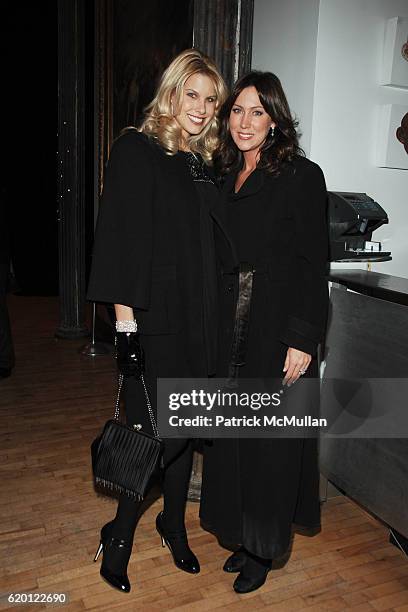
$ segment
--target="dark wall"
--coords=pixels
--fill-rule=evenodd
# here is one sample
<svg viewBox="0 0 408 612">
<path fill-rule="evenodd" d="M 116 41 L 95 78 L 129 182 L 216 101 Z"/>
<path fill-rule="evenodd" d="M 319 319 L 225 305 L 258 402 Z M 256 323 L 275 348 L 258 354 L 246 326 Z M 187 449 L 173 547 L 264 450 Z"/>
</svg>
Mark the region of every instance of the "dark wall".
<svg viewBox="0 0 408 612">
<path fill-rule="evenodd" d="M 40 3 L 24 3 L 4 1 L 2 5 L 1 43 L 3 112 L 2 117 L 2 191 L 3 205 L 9 209 L 12 235 L 12 259 L 18 284 L 25 293 L 56 293 L 58 268 L 55 175 L 56 133 L 56 42 L 57 2 L 44 0 Z"/>
<path fill-rule="evenodd" d="M 193 0 L 150 0 L 142 3 L 131 0 L 114 0 L 113 47 L 113 105 L 114 109 L 113 126 L 113 137 L 117 136 L 123 127 L 140 123 L 143 110 L 153 97 L 161 74 L 174 57 L 181 51 L 192 46 L 193 36 Z"/>
<path fill-rule="evenodd" d="M 18 286 L 23 294 L 58 294 L 58 208 L 56 188 L 56 155 L 58 147 L 57 136 L 57 34 L 58 4 L 56 0 L 44 0 L 40 3 L 24 3 L 7 1 L 3 2 L 1 49 L 3 81 L 2 171 L 2 206 L 8 208 L 11 228 L 12 263 Z M 86 221 L 91 243 L 93 232 L 93 103 L 94 5 L 93 0 L 85 0 L 85 48 L 86 94 L 85 98 L 86 178 L 86 198 L 90 211 Z"/>
</svg>

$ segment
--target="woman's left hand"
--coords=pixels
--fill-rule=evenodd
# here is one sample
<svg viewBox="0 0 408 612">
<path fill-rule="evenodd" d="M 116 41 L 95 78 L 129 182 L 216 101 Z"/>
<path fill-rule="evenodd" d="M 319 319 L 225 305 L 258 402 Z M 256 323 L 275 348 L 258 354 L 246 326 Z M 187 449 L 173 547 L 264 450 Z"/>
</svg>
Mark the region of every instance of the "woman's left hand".
<svg viewBox="0 0 408 612">
<path fill-rule="evenodd" d="M 311 355 L 297 349 L 289 347 L 287 351 L 283 372 L 286 373 L 282 383 L 289 386 L 298 380 L 299 377 L 305 373 L 311 361 Z"/>
</svg>

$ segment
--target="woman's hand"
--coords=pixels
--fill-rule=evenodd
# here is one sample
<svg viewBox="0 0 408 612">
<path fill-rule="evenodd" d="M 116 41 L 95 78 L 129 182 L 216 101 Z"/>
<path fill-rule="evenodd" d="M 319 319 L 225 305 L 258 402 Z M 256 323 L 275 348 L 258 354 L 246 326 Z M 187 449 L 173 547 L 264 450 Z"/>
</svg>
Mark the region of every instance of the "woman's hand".
<svg viewBox="0 0 408 612">
<path fill-rule="evenodd" d="M 311 355 L 297 349 L 289 347 L 287 351 L 283 372 L 286 373 L 282 383 L 289 386 L 298 380 L 301 375 L 305 373 L 311 361 Z"/>
<path fill-rule="evenodd" d="M 116 341 L 116 355 L 119 372 L 126 378 L 132 377 L 139 378 L 144 371 L 145 364 L 144 359 L 144 353 L 140 343 L 139 332 L 117 332 L 115 337 Z"/>
<path fill-rule="evenodd" d="M 132 377 L 139 378 L 145 370 L 145 361 L 143 349 L 141 345 L 133 310 L 131 307 L 120 304 L 114 304 L 115 312 L 117 321 L 116 325 L 116 329 L 120 331 L 116 331 L 115 338 L 117 366 L 120 373 L 126 378 Z M 130 330 L 133 329 L 136 331 L 121 331 L 124 329 Z M 122 330 L 118 326 L 122 323 Z"/>
</svg>

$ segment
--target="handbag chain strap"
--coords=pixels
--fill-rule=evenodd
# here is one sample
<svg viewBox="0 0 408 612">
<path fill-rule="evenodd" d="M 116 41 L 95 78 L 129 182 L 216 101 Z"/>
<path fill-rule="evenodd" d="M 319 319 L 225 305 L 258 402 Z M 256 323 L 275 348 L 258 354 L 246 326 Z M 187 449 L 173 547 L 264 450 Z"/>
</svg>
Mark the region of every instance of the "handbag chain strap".
<svg viewBox="0 0 408 612">
<path fill-rule="evenodd" d="M 159 435 L 154 415 L 146 385 L 143 373 L 140 376 L 144 391 L 151 424 L 154 436 L 158 439 Z M 123 374 L 119 373 L 118 382 L 118 390 L 115 404 L 115 408 L 114 419 L 119 421 L 120 411 L 120 396 L 124 378 Z"/>
</svg>

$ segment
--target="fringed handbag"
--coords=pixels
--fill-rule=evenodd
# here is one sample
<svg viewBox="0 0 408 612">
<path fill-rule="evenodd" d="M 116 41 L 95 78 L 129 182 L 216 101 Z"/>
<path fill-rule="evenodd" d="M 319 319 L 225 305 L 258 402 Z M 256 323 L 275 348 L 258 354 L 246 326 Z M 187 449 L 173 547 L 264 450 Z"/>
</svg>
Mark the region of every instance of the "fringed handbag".
<svg viewBox="0 0 408 612">
<path fill-rule="evenodd" d="M 159 436 L 153 412 L 143 375 L 139 376 L 143 386 L 153 432 L 153 436 L 141 431 L 141 425 L 128 426 L 120 421 L 120 394 L 123 382 L 123 375 L 119 374 L 119 380 L 118 391 L 115 408 L 114 418 L 106 422 L 101 435 L 96 438 L 91 445 L 92 466 L 96 484 L 115 492 L 124 493 L 134 500 L 139 500 L 143 499 L 150 478 L 159 465 L 161 457 L 163 444 Z"/>
</svg>

